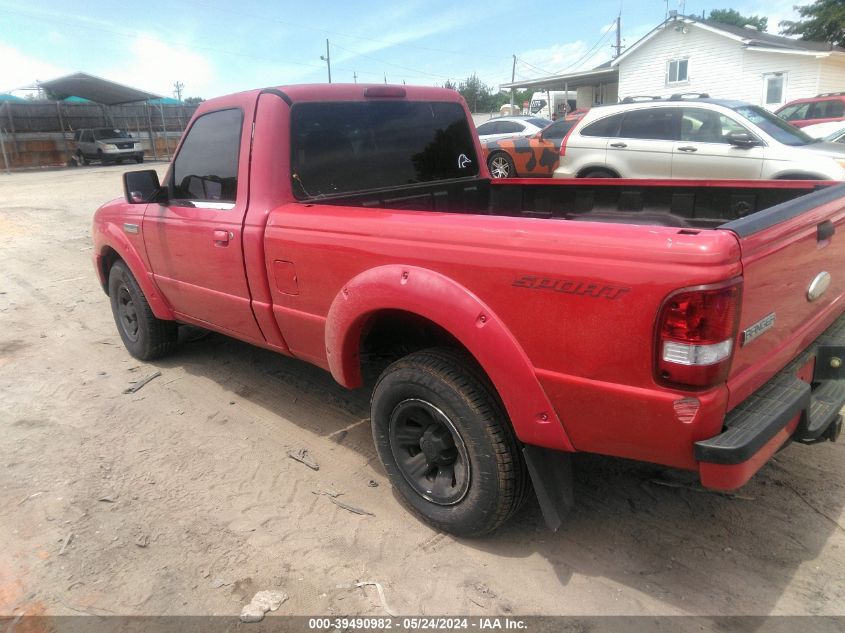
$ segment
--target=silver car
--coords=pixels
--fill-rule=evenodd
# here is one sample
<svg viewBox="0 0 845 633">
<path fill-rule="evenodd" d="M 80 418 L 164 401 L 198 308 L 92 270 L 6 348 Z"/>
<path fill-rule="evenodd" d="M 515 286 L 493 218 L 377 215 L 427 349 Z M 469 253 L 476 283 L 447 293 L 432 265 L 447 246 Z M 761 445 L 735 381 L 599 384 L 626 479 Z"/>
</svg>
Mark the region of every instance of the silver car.
<svg viewBox="0 0 845 633">
<path fill-rule="evenodd" d="M 92 129 L 80 129 L 75 132 L 76 150 L 75 154 L 78 162 L 86 165 L 91 161 L 99 161 L 103 164 L 115 163 L 121 163 L 125 160 L 133 160 L 138 163 L 143 162 L 144 152 L 141 143 L 132 138 L 131 134 L 123 130 L 111 128 L 96 128 Z"/>
<path fill-rule="evenodd" d="M 845 148 L 842 144 L 823 142 L 813 138 L 761 107 L 735 101 L 677 96 L 665 99 L 592 108 L 575 127 L 561 148 L 560 164 L 553 175 L 558 178 L 603 177 L 674 179 L 806 179 L 845 180 Z"/>
<path fill-rule="evenodd" d="M 477 127 L 477 131 L 479 138 L 482 142 L 502 138 L 514 136 L 532 136 L 552 123 L 551 120 L 540 117 L 514 115 L 510 116 L 497 117 L 485 122 Z"/>
</svg>

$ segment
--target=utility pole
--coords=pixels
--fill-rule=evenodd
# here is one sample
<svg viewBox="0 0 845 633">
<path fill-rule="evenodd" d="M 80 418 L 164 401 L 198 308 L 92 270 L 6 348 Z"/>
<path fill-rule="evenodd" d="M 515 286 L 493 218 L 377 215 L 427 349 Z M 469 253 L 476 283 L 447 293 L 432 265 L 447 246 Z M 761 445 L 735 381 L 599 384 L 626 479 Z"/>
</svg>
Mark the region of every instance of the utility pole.
<svg viewBox="0 0 845 633">
<path fill-rule="evenodd" d="M 514 113 L 514 107 L 515 91 L 513 87 L 511 87 L 510 94 L 510 114 L 513 115 Z M 513 56 L 512 75 L 512 79 L 511 83 L 515 82 L 515 69 L 517 58 L 515 54 Z"/>
<path fill-rule="evenodd" d="M 182 92 L 184 88 L 184 84 L 177 80 L 174 84 L 174 95 L 178 101 L 182 102 Z"/>
<path fill-rule="evenodd" d="M 386 73 L 384 73 L 384 83 L 387 84 Z"/>
<path fill-rule="evenodd" d="M 616 25 L 616 43 L 612 46 L 615 50 L 614 58 L 618 57 L 621 53 L 622 46 L 621 33 L 621 13 L 617 16 Z"/>
<path fill-rule="evenodd" d="M 327 37 L 326 42 L 326 55 L 324 56 L 321 55 L 320 58 L 321 60 L 326 61 L 328 70 L 328 83 L 332 83 L 331 78 L 330 54 L 329 45 L 329 40 Z"/>
<path fill-rule="evenodd" d="M 357 83 L 357 72 L 355 71 L 353 71 L 353 75 L 354 83 L 358 84 Z"/>
</svg>

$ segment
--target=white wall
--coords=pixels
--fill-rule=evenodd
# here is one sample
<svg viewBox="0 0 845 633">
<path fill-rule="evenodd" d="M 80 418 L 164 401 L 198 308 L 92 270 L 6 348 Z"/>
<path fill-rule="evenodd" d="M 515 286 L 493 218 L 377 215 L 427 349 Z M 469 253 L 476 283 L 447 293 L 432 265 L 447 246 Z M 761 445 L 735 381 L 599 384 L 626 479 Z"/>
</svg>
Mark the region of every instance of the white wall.
<svg viewBox="0 0 845 633">
<path fill-rule="evenodd" d="M 821 90 L 821 86 L 840 85 L 839 90 L 845 90 L 845 64 L 825 58 L 819 59 L 810 55 L 762 52 L 744 48 L 741 42 L 708 31 L 693 24 L 669 23 L 663 30 L 619 62 L 619 96 L 646 95 L 667 96 L 675 92 L 704 92 L 715 98 L 737 99 L 763 106 L 763 74 L 781 71 L 786 74 L 786 88 L 783 103 L 798 98 L 814 96 L 820 92 L 837 90 L 833 88 Z M 688 83 L 675 85 L 666 85 L 666 64 L 669 59 L 689 58 Z M 686 28 L 687 34 L 675 29 Z M 773 104 L 768 106 L 773 110 L 778 106 Z"/>
<path fill-rule="evenodd" d="M 822 60 L 819 79 L 819 93 L 841 92 L 845 90 L 845 55 L 841 56 L 832 56 Z"/>
</svg>

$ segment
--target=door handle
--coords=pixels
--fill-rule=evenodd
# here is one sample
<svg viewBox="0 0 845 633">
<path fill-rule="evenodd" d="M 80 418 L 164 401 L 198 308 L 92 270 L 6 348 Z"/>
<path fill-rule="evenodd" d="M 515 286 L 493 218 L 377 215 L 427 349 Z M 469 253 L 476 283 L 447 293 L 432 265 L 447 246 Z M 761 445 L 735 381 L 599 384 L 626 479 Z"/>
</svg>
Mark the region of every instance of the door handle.
<svg viewBox="0 0 845 633">
<path fill-rule="evenodd" d="M 215 246 L 224 246 L 228 245 L 229 241 L 235 237 L 232 231 L 220 230 L 218 229 L 213 231 L 213 239 Z"/>
<path fill-rule="evenodd" d="M 695 152 L 697 151 L 697 147 L 689 146 L 685 146 L 683 147 L 679 147 L 678 149 L 679 151 L 688 152 Z"/>
<path fill-rule="evenodd" d="M 611 143 L 609 147 L 622 149 L 627 147 L 627 144 L 620 142 L 616 142 L 618 143 Z"/>
</svg>

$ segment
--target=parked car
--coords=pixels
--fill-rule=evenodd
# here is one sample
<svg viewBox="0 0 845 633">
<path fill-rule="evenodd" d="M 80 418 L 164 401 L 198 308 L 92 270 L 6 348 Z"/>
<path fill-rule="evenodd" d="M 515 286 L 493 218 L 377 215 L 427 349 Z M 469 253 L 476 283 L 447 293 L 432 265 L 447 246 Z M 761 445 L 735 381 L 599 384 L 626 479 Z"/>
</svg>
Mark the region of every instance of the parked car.
<svg viewBox="0 0 845 633">
<path fill-rule="evenodd" d="M 80 129 L 75 131 L 76 150 L 75 154 L 79 163 L 87 164 L 91 161 L 98 161 L 104 164 L 115 163 L 121 163 L 125 160 L 133 160 L 137 163 L 143 163 L 144 153 L 141 143 L 133 139 L 130 133 L 123 130 L 111 128 L 95 128 L 93 129 Z"/>
<path fill-rule="evenodd" d="M 551 177 L 558 164 L 560 146 L 564 138 L 577 121 L 560 120 L 529 137 L 519 136 L 509 137 L 482 142 L 482 153 L 493 179 L 520 177 Z"/>
<path fill-rule="evenodd" d="M 825 137 L 823 141 L 836 143 L 845 144 L 845 127 L 842 127 Z"/>
<path fill-rule="evenodd" d="M 776 114 L 796 127 L 802 127 L 832 121 L 845 121 L 845 92 L 819 94 L 815 97 L 795 100 L 788 103 L 775 111 Z"/>
<path fill-rule="evenodd" d="M 699 179 L 806 179 L 845 180 L 845 149 L 842 145 L 818 141 L 763 108 L 742 102 L 704 98 L 679 97 L 593 108 L 573 129 L 561 146 L 561 160 L 553 176 L 560 178 L 597 177 Z"/>
<path fill-rule="evenodd" d="M 349 389 L 372 385 L 370 419 L 377 455 L 402 502 L 438 529 L 464 535 L 485 534 L 512 517 L 533 487 L 549 526 L 557 528 L 573 503 L 572 453 L 588 451 L 697 471 L 704 486 L 726 491 L 741 486 L 789 441 L 811 444 L 838 438 L 845 399 L 845 369 L 840 368 L 845 335 L 845 250 L 838 245 L 845 232 L 845 185 L 722 181 L 703 183 L 489 179 L 464 101 L 455 90 L 414 86 L 307 84 L 241 92 L 200 104 L 161 182 L 155 169 L 124 173 L 124 197 L 100 206 L 93 218 L 93 262 L 124 346 L 136 358 L 147 362 L 178 350 L 178 324 L 193 324 L 319 366 Z M 801 489 L 827 485 L 807 472 L 778 474 L 801 479 Z M 649 530 L 672 529 L 652 520 Z"/>
<path fill-rule="evenodd" d="M 590 108 L 577 108 L 566 114 L 564 118 L 568 121 L 576 121 L 582 118 L 589 112 Z"/>
<path fill-rule="evenodd" d="M 804 132 L 814 138 L 830 142 L 836 142 L 839 137 L 838 133 L 845 128 L 845 121 L 832 121 L 808 126 L 801 128 Z"/>
<path fill-rule="evenodd" d="M 514 115 L 494 118 L 478 126 L 476 130 L 480 140 L 482 141 L 513 136 L 530 136 L 535 134 L 553 122 L 546 118 L 523 115 Z"/>
</svg>

